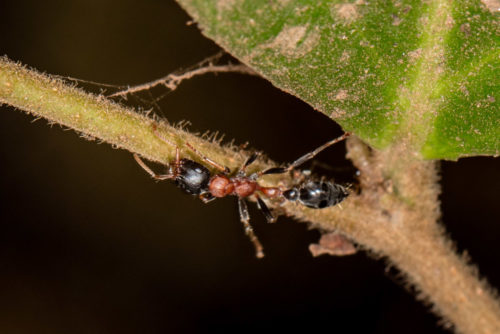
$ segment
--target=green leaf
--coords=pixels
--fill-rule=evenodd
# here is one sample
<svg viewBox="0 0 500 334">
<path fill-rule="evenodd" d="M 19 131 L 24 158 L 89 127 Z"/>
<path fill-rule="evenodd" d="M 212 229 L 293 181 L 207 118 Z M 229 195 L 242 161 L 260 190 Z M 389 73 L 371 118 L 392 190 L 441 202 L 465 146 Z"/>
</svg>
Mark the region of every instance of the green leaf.
<svg viewBox="0 0 500 334">
<path fill-rule="evenodd" d="M 479 1 L 388 1 L 382 0 L 346 2 L 309 0 L 178 0 L 199 24 L 203 33 L 280 88 L 302 99 L 375 147 L 382 148 L 399 144 L 404 144 L 408 152 L 426 158 L 456 159 L 461 156 L 498 154 L 500 133 L 499 92 L 499 18 Z"/>
</svg>

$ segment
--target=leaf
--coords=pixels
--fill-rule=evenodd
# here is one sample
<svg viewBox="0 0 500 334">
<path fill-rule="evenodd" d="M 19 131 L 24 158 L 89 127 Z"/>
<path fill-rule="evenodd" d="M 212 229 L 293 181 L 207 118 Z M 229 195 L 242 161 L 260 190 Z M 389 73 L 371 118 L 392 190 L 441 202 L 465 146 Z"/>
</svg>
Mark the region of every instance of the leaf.
<svg viewBox="0 0 500 334">
<path fill-rule="evenodd" d="M 499 30 L 498 17 L 478 1 L 387 1 L 383 0 L 346 2 L 309 0 L 177 0 L 198 23 L 203 33 L 280 88 L 307 102 L 316 109 L 329 116 L 376 148 L 403 144 L 407 152 L 426 158 L 456 159 L 461 156 L 498 154 L 500 133 L 499 92 Z"/>
</svg>

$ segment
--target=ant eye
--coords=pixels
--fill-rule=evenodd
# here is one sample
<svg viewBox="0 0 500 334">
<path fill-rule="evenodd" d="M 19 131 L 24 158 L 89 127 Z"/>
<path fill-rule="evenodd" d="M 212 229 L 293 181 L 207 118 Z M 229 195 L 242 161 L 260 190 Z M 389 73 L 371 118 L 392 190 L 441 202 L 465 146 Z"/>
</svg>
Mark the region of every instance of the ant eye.
<svg viewBox="0 0 500 334">
<path fill-rule="evenodd" d="M 283 192 L 283 196 L 288 200 L 293 201 L 297 200 L 298 196 L 298 192 L 294 189 L 290 189 L 290 190 Z"/>
</svg>

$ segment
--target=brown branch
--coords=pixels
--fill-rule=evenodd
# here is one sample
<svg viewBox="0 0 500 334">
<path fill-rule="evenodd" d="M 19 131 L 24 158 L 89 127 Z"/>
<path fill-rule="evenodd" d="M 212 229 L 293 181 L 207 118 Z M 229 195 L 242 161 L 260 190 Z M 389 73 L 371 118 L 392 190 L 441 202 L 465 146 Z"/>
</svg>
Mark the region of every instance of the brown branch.
<svg viewBox="0 0 500 334">
<path fill-rule="evenodd" d="M 111 94 L 109 97 L 123 96 L 145 90 L 149 90 L 157 86 L 162 85 L 171 90 L 175 90 L 182 81 L 193 78 L 193 77 L 203 75 L 209 73 L 237 73 L 257 76 L 258 74 L 250 68 L 242 64 L 214 65 L 210 63 L 206 66 L 180 74 L 170 74 L 164 77 L 139 85 Z"/>
</svg>

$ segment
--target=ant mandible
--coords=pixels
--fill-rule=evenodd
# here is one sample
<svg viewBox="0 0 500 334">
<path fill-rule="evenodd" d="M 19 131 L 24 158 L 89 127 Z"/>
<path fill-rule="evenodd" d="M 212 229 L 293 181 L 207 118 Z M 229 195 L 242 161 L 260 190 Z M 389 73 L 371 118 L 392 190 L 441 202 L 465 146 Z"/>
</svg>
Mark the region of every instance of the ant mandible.
<svg viewBox="0 0 500 334">
<path fill-rule="evenodd" d="M 256 199 L 258 207 L 263 213 L 269 223 L 275 222 L 275 218 L 266 204 L 256 192 L 258 191 L 267 198 L 274 198 L 281 197 L 291 201 L 297 201 L 311 208 L 322 208 L 335 205 L 344 199 L 348 194 L 345 188 L 332 182 L 319 181 L 309 181 L 287 190 L 283 190 L 277 187 L 263 187 L 257 181 L 262 175 L 287 173 L 315 156 L 326 148 L 348 137 L 348 133 L 326 143 L 296 160 L 287 167 L 275 167 L 247 175 L 246 168 L 258 158 L 259 153 L 253 153 L 232 177 L 230 169 L 208 158 L 186 141 L 185 145 L 205 162 L 218 170 L 218 174 L 212 175 L 206 167 L 192 160 L 180 157 L 180 151 L 179 147 L 165 138 L 157 131 L 157 127 L 153 123 L 153 133 L 162 141 L 174 147 L 176 151 L 175 159 L 167 165 L 168 169 L 167 174 L 157 174 L 148 167 L 138 155 L 134 154 L 135 160 L 149 175 L 158 180 L 174 180 L 175 184 L 189 194 L 196 195 L 205 203 L 215 199 L 231 195 L 237 196 L 240 218 L 244 226 L 246 234 L 255 246 L 256 257 L 260 258 L 264 257 L 263 247 L 254 232 L 249 222 L 250 218 L 245 198 L 252 196 Z"/>
</svg>

